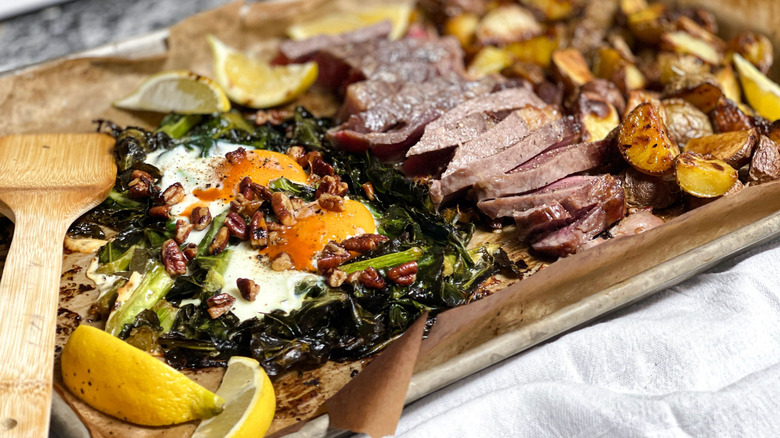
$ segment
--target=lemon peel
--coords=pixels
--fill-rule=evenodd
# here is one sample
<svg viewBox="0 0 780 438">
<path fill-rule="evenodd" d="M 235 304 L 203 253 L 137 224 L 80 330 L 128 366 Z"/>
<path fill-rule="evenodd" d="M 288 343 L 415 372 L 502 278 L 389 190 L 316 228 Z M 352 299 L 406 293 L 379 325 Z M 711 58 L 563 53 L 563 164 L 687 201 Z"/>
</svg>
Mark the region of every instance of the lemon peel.
<svg viewBox="0 0 780 438">
<path fill-rule="evenodd" d="M 231 107 L 229 99 L 220 87 L 210 79 L 185 70 L 174 70 L 157 73 L 147 78 L 133 93 L 113 103 L 114 107 L 133 110 L 140 110 L 160 112 L 175 112 L 183 114 L 206 114 L 229 111 Z"/>
</svg>

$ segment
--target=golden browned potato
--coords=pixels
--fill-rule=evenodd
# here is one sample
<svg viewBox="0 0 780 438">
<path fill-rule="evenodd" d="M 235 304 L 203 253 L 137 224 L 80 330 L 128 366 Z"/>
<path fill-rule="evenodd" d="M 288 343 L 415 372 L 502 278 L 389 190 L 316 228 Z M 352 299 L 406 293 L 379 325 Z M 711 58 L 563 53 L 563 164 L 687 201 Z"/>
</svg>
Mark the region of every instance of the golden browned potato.
<svg viewBox="0 0 780 438">
<path fill-rule="evenodd" d="M 619 115 L 625 114 L 626 101 L 622 93 L 615 84 L 610 81 L 601 78 L 597 78 L 581 86 L 581 92 L 591 92 L 600 95 L 616 109 Z"/>
<path fill-rule="evenodd" d="M 713 134 L 712 127 L 708 116 L 693 105 L 682 99 L 676 98 L 662 100 L 662 102 L 666 115 L 666 124 L 669 135 L 679 146 L 683 146 L 688 143 L 691 139 Z"/>
<path fill-rule="evenodd" d="M 663 33 L 660 37 L 660 49 L 681 54 L 687 54 L 695 56 L 708 63 L 714 65 L 719 65 L 723 58 L 722 54 L 718 49 L 708 42 L 702 39 L 696 37 L 687 32 L 679 31 L 667 32 Z"/>
<path fill-rule="evenodd" d="M 660 40 L 661 34 L 670 29 L 671 26 L 666 15 L 667 9 L 666 5 L 659 2 L 651 5 L 647 8 L 631 14 L 627 18 L 627 24 L 632 33 L 640 40 L 646 43 L 653 44 L 657 44 Z"/>
<path fill-rule="evenodd" d="M 630 15 L 640 12 L 648 7 L 646 0 L 620 0 L 619 10 L 623 15 L 627 17 Z"/>
<path fill-rule="evenodd" d="M 775 180 L 780 178 L 780 145 L 764 135 L 760 137 L 751 161 L 748 176 L 748 182 L 752 185 L 759 184 Z"/>
<path fill-rule="evenodd" d="M 591 142 L 603 140 L 615 128 L 619 125 L 620 121 L 617 110 L 602 96 L 596 93 L 590 92 L 581 92 L 577 100 L 577 110 L 579 119 L 582 125 L 582 140 Z"/>
<path fill-rule="evenodd" d="M 475 31 L 475 35 L 478 42 L 483 45 L 502 44 L 524 40 L 542 34 L 544 30 L 542 26 L 530 11 L 517 5 L 505 5 L 496 8 L 487 13 L 480 21 Z"/>
<path fill-rule="evenodd" d="M 770 126 L 768 130 L 767 136 L 773 141 L 777 143 L 780 143 L 780 121 L 774 121 Z"/>
<path fill-rule="evenodd" d="M 710 75 L 687 75 L 678 78 L 664 88 L 664 95 L 667 97 L 679 97 L 691 103 L 702 111 L 706 113 L 710 112 L 716 105 L 723 94 L 716 80 Z"/>
<path fill-rule="evenodd" d="M 575 49 L 569 48 L 570 49 L 556 50 L 552 55 L 552 67 L 554 76 L 563 83 L 569 90 L 573 90 L 586 83 L 594 79 L 594 77 L 589 68 L 582 53 Z"/>
<path fill-rule="evenodd" d="M 721 97 L 717 102 L 715 106 L 709 113 L 714 132 L 719 133 L 734 131 L 740 131 L 752 128 L 754 125 L 751 118 L 747 115 L 731 100 Z"/>
<path fill-rule="evenodd" d="M 553 52 L 561 45 L 565 30 L 562 26 L 553 26 L 547 30 L 544 34 L 526 40 L 510 43 L 505 46 L 505 50 L 509 53 L 517 60 L 523 62 L 529 62 L 546 68 L 550 65 Z"/>
<path fill-rule="evenodd" d="M 651 103 L 655 108 L 665 125 L 666 122 L 666 113 L 663 108 L 659 95 L 655 92 L 644 90 L 631 90 L 628 94 L 628 98 L 626 102 L 625 112 L 623 114 L 623 121 L 627 119 L 630 112 L 643 103 Z"/>
<path fill-rule="evenodd" d="M 644 174 L 638 171 L 633 168 L 629 168 L 620 175 L 622 180 L 626 203 L 631 207 L 652 207 L 655 209 L 663 209 L 671 206 L 680 200 L 680 188 L 674 180 L 667 180 L 663 178 Z"/>
<path fill-rule="evenodd" d="M 729 52 L 737 53 L 754 65 L 758 70 L 765 74 L 769 71 L 773 63 L 773 49 L 771 41 L 764 35 L 751 32 L 744 32 L 739 34 L 729 41 L 728 48 Z"/>
<path fill-rule="evenodd" d="M 685 152 L 678 155 L 674 161 L 676 180 L 683 191 L 691 195 L 702 198 L 712 198 L 722 196 L 731 190 L 738 181 L 738 172 L 726 163 L 714 158 L 708 158 L 702 155 L 691 152 Z"/>
<path fill-rule="evenodd" d="M 641 172 L 651 175 L 661 175 L 669 173 L 673 170 L 674 159 L 679 153 L 679 148 L 668 136 L 667 129 L 656 108 L 652 103 L 647 102 L 641 104 L 631 111 L 621 127 L 618 136 L 618 149 L 629 164 Z"/>
<path fill-rule="evenodd" d="M 512 57 L 502 49 L 494 46 L 483 46 L 472 60 L 467 69 L 467 73 L 474 78 L 479 78 L 492 73 L 497 73 L 512 64 Z"/>
<path fill-rule="evenodd" d="M 657 59 L 659 70 L 659 81 L 663 86 L 674 82 L 682 76 L 708 74 L 710 71 L 710 66 L 706 64 L 698 58 L 692 55 L 666 52 L 661 52 L 657 54 Z"/>
<path fill-rule="evenodd" d="M 749 163 L 754 148 L 758 141 L 759 135 L 755 129 L 741 131 L 735 131 L 726 133 L 710 135 L 690 140 L 685 148 L 685 152 L 692 152 L 704 155 L 710 155 L 715 158 L 723 161 L 737 169 Z"/>
<path fill-rule="evenodd" d="M 530 8 L 541 12 L 546 21 L 555 21 L 568 18 L 573 15 L 582 4 L 582 0 L 522 0 L 521 3 Z"/>
<path fill-rule="evenodd" d="M 515 61 L 501 72 L 505 77 L 514 78 L 521 78 L 526 80 L 535 86 L 540 84 L 546 81 L 545 73 L 543 68 L 535 63 L 520 61 Z"/>
<path fill-rule="evenodd" d="M 473 13 L 464 13 L 448 18 L 444 26 L 444 33 L 456 37 L 463 47 L 469 46 L 473 40 L 475 32 L 479 23 L 479 16 Z"/>
<path fill-rule="evenodd" d="M 594 58 L 594 72 L 597 77 L 609 80 L 614 83 L 626 94 L 631 90 L 644 88 L 647 84 L 646 78 L 639 68 L 622 54 L 620 50 L 611 47 L 603 46 L 598 49 Z"/>
</svg>

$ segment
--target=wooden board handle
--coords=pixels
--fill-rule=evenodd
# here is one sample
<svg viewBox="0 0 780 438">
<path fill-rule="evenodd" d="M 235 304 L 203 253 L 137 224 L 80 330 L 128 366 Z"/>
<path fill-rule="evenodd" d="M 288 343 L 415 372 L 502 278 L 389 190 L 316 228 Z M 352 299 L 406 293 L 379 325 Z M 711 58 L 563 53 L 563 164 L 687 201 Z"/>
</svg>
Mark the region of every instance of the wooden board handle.
<svg viewBox="0 0 780 438">
<path fill-rule="evenodd" d="M 62 244 L 67 227 L 63 220 L 51 218 L 40 214 L 21 214 L 16 212 L 16 226 L 0 284 L 0 342 L 0 437 L 48 437 L 51 396 L 56 319 L 62 263 Z"/>
</svg>

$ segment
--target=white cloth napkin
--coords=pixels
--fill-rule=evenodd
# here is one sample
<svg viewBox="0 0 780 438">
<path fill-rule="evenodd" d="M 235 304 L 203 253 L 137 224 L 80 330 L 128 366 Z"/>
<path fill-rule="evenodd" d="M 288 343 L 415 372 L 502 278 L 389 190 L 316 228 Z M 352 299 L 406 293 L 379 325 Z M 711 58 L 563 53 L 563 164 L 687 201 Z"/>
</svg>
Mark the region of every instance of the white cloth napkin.
<svg viewBox="0 0 780 438">
<path fill-rule="evenodd" d="M 397 430 L 398 437 L 661 437 L 763 437 L 780 436 L 780 241 L 776 241 L 725 262 L 708 271 L 611 316 L 507 360 L 407 406 Z"/>
</svg>

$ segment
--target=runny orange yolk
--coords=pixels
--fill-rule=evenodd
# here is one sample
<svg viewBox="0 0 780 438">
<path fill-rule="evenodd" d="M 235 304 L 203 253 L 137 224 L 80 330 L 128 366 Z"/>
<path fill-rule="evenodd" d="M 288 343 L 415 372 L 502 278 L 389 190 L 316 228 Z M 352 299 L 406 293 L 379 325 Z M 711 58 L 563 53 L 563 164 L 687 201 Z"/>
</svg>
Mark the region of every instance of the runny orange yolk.
<svg viewBox="0 0 780 438">
<path fill-rule="evenodd" d="M 369 233 L 375 233 L 375 223 L 373 217 L 366 207 L 359 202 L 351 200 L 345 200 L 345 210 L 341 212 L 318 210 L 316 214 L 300 219 L 292 226 L 286 227 L 279 232 L 282 238 L 281 243 L 266 248 L 260 252 L 268 255 L 272 260 L 281 253 L 286 252 L 291 257 L 295 269 L 314 271 L 312 259 L 316 253 L 322 250 L 329 241 L 333 240 L 338 242 L 362 232 Z"/>
<path fill-rule="evenodd" d="M 234 163 L 224 160 L 215 168 L 217 179 L 222 182 L 222 187 L 217 187 L 202 189 L 194 189 L 193 194 L 202 201 L 209 202 L 221 200 L 228 204 L 236 196 L 240 182 L 245 177 L 250 177 L 253 182 L 266 185 L 272 180 L 284 177 L 295 182 L 306 183 L 308 177 L 304 170 L 297 162 L 287 155 L 275 152 L 263 150 L 252 150 L 246 152 L 246 158 Z"/>
</svg>

